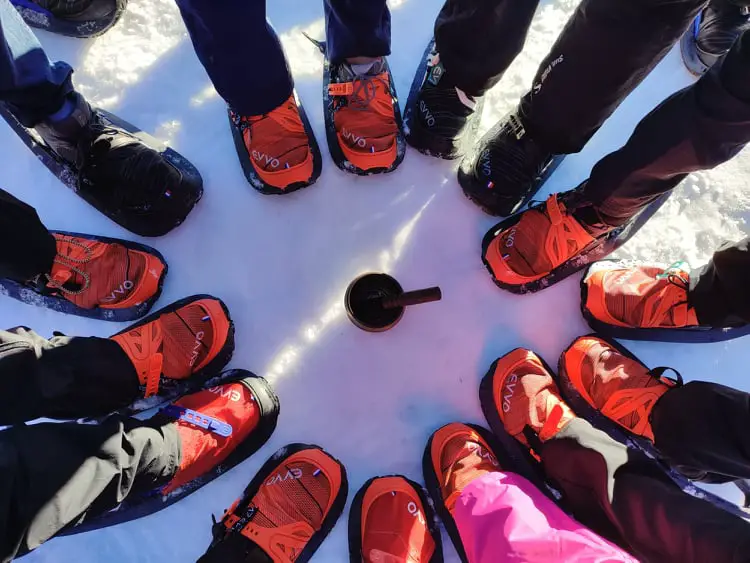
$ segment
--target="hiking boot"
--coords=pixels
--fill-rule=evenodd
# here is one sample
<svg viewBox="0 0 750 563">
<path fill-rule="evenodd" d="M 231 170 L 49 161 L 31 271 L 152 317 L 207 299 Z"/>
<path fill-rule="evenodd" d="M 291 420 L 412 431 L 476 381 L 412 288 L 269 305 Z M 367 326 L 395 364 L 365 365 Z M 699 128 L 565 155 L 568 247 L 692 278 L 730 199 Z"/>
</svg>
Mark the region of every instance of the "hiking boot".
<svg viewBox="0 0 750 563">
<path fill-rule="evenodd" d="M 544 362 L 533 352 L 519 347 L 498 360 L 491 375 L 491 386 L 495 409 L 507 432 L 527 447 L 531 447 L 527 434 L 530 430 L 542 443 L 553 437 L 576 416 L 561 397 L 559 390 Z"/>
<path fill-rule="evenodd" d="M 498 284 L 516 287 L 529 283 L 538 281 L 547 276 L 556 268 L 571 260 L 596 243 L 597 239 L 568 211 L 564 199 L 558 199 L 558 194 L 552 194 L 544 205 L 531 208 L 517 216 L 518 220 L 506 228 L 496 232 L 486 248 L 482 258 Z"/>
<path fill-rule="evenodd" d="M 194 296 L 177 302 L 155 313 L 138 323 L 111 337 L 125 352 L 135 368 L 145 398 L 169 392 L 172 387 L 189 379 L 206 378 L 217 373 L 230 360 L 234 346 L 234 328 L 225 306 L 220 300 L 207 296 Z"/>
<path fill-rule="evenodd" d="M 397 103 L 386 59 L 381 57 L 368 64 L 331 64 L 328 91 L 330 103 L 328 120 L 332 119 L 335 136 L 335 147 L 329 133 L 329 143 L 334 159 L 341 168 L 360 174 L 390 172 L 396 168 L 403 157 L 403 152 L 399 148 L 400 118 L 397 114 Z"/>
<path fill-rule="evenodd" d="M 466 196 L 488 214 L 502 216 L 512 215 L 533 197 L 540 188 L 547 176 L 554 170 L 561 160 L 536 141 L 527 129 L 518 113 L 511 113 L 486 134 L 474 149 L 472 154 L 463 159 L 458 171 L 458 180 Z"/>
<path fill-rule="evenodd" d="M 698 321 L 695 311 L 688 302 L 688 293 L 690 276 L 687 264 L 680 262 L 666 268 L 644 265 L 629 265 L 611 261 L 605 261 L 593 265 L 584 277 L 583 307 L 584 314 L 609 325 L 633 328 L 681 328 L 698 326 Z"/>
<path fill-rule="evenodd" d="M 213 527 L 213 542 L 197 563 L 225 563 L 231 561 L 308 561 L 334 526 L 343 510 L 348 490 L 346 471 L 340 463 L 318 447 L 301 444 L 292 444 L 280 450 L 264 465 L 245 490 L 243 494 Z"/>
<path fill-rule="evenodd" d="M 653 441 L 654 437 L 650 422 L 651 413 L 655 404 L 669 389 L 682 384 L 682 378 L 678 373 L 676 381 L 662 376 L 667 368 L 649 369 L 635 358 L 625 353 L 604 339 L 592 335 L 579 338 L 564 352 L 560 360 L 560 374 L 591 407 L 630 432 Z"/>
<path fill-rule="evenodd" d="M 371 479 L 361 488 L 353 501 L 349 519 L 350 555 L 363 563 L 406 562 L 417 562 L 428 563 L 434 560 L 435 553 L 439 554 L 437 560 L 442 561 L 442 554 L 440 532 L 434 522 L 434 515 L 422 491 L 421 487 L 401 476 L 389 476 Z"/>
<path fill-rule="evenodd" d="M 133 135 L 108 121 L 103 115 L 93 110 L 80 94 L 74 92 L 67 102 L 71 104 L 71 112 L 62 119 L 49 118 L 34 128 L 53 152 L 78 172 L 78 193 L 108 215 L 123 215 L 146 226 L 135 231 L 145 236 L 160 236 L 181 222 L 195 203 L 197 196 L 182 188 L 182 174 L 158 152 Z"/>
<path fill-rule="evenodd" d="M 741 7 L 726 0 L 712 0 L 696 18 L 681 40 L 681 49 L 683 60 L 690 71 L 697 75 L 702 75 L 716 63 L 719 58 L 726 54 L 740 35 L 750 28 L 750 7 L 746 6 Z"/>
<path fill-rule="evenodd" d="M 62 298 L 83 309 L 128 309 L 155 300 L 158 296 L 167 267 L 160 255 L 126 247 L 122 244 L 67 234 L 53 232 L 57 250 L 51 272 L 38 277 L 30 283 L 38 293 Z"/>
<path fill-rule="evenodd" d="M 482 98 L 477 99 L 466 94 L 454 84 L 441 63 L 439 55 L 433 47 L 422 84 L 411 109 L 411 117 L 406 138 L 407 142 L 422 153 L 446 159 L 454 159 L 463 155 L 474 143 L 480 119 L 483 102 Z"/>
<path fill-rule="evenodd" d="M 252 184 L 263 193 L 287 193 L 314 183 L 314 151 L 311 138 L 312 133 L 307 131 L 294 92 L 284 103 L 266 114 L 254 116 L 243 116 L 230 109 L 230 117 L 235 127 L 239 130 L 257 182 L 250 178 Z"/>
</svg>

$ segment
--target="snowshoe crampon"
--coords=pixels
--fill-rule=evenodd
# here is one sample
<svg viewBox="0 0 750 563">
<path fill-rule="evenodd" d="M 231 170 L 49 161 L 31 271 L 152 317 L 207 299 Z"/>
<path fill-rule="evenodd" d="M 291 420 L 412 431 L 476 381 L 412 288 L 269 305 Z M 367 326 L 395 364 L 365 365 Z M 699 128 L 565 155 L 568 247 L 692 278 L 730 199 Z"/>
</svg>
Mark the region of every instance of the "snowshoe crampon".
<svg viewBox="0 0 750 563">
<path fill-rule="evenodd" d="M 129 133 L 151 148 L 159 152 L 166 162 L 179 174 L 180 182 L 176 188 L 164 190 L 159 199 L 150 203 L 148 208 L 130 209 L 104 202 L 100 194 L 102 188 L 92 185 L 79 172 L 74 165 L 60 157 L 46 145 L 39 135 L 32 129 L 26 128 L 18 121 L 5 104 L 0 103 L 0 114 L 24 142 L 55 176 L 95 208 L 126 229 L 138 235 L 149 237 L 162 236 L 181 224 L 203 195 L 203 180 L 196 168 L 183 156 L 133 125 L 112 114 L 100 109 L 91 109 L 97 114 L 103 125 L 110 124 Z"/>
</svg>

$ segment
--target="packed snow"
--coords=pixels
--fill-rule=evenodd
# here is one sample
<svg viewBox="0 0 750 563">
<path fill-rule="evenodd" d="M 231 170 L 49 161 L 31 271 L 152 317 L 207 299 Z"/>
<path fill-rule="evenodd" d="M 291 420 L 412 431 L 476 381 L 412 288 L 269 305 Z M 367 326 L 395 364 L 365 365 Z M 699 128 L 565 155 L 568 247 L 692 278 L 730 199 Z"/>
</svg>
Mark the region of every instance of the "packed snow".
<svg viewBox="0 0 750 563">
<path fill-rule="evenodd" d="M 181 562 L 197 560 L 210 541 L 211 514 L 221 514 L 272 453 L 289 442 L 319 443 L 348 467 L 350 498 L 371 476 L 400 473 L 421 482 L 421 455 L 430 433 L 443 424 L 458 420 L 484 424 L 477 395 L 480 378 L 495 358 L 520 345 L 534 349 L 552 364 L 574 338 L 589 331 L 579 313 L 579 274 L 537 295 L 517 296 L 496 289 L 479 259 L 481 236 L 495 223 L 463 197 L 455 178 L 455 163 L 428 158 L 410 149 L 400 170 L 387 176 L 360 178 L 338 171 L 327 154 L 322 115 L 322 58 L 301 32 L 323 37 L 322 2 L 287 0 L 269 1 L 268 14 L 282 38 L 297 86 L 324 154 L 324 172 L 316 185 L 286 197 L 262 197 L 248 186 L 235 155 L 224 107 L 194 54 L 177 9 L 170 0 L 132 0 L 120 24 L 96 40 L 67 39 L 40 32 L 39 37 L 52 59 L 66 60 L 76 67 L 75 82 L 89 100 L 160 136 L 194 162 L 205 178 L 205 196 L 185 223 L 165 238 L 145 240 L 163 253 L 171 266 L 159 307 L 190 294 L 210 292 L 226 301 L 237 325 L 237 350 L 230 366 L 248 368 L 269 379 L 280 397 L 282 408 L 277 431 L 267 445 L 252 458 L 193 495 L 156 515 L 104 530 L 53 540 L 26 558 L 30 563 Z M 748 151 L 716 170 L 691 175 L 647 226 L 617 254 L 621 257 L 671 262 L 683 258 L 700 266 L 722 241 L 744 237 L 750 192 Z M 4 188 L 36 207 L 49 228 L 136 239 L 69 191 L 41 165 L 9 128 L 0 125 Z M 675 49 L 619 109 L 580 154 L 569 157 L 544 188 L 546 192 L 576 187 L 599 158 L 623 144 L 639 119 L 668 94 L 693 82 Z M 439 284 L 444 300 L 409 310 L 397 328 L 382 334 L 363 333 L 347 320 L 343 307 L 344 289 L 354 277 L 365 271 L 391 272 L 407 290 Z M 720 344 L 625 343 L 649 365 L 673 365 L 688 379 L 709 379 L 749 390 L 745 368 L 749 359 L 747 338 Z M 482 123 L 485 129 L 501 118 L 527 89 L 539 63 L 576 5 L 577 0 L 542 0 L 523 52 L 489 96 Z M 403 102 L 443 0 L 394 0 L 393 8 L 393 54 L 390 61 Z M 67 316 L 2 298 L 0 307 L 4 326 L 27 325 L 48 336 L 54 329 L 67 334 L 109 336 L 123 326 Z M 347 562 L 346 512 L 313 560 Z M 260 53 L 237 53 L 237 72 L 251 72 Z M 458 560 L 445 533 L 446 561 Z"/>
</svg>

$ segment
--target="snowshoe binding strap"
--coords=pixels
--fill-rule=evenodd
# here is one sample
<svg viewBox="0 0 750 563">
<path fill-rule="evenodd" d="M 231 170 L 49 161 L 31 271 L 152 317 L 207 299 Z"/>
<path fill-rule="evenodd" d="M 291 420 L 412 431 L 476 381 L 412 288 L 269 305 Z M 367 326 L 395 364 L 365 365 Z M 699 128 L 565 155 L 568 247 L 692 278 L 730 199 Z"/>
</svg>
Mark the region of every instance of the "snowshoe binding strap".
<svg viewBox="0 0 750 563">
<path fill-rule="evenodd" d="M 231 425 L 219 419 L 205 415 L 197 411 L 173 404 L 160 409 L 161 412 L 173 418 L 207 430 L 223 437 L 228 437 L 232 435 L 233 429 Z"/>
</svg>

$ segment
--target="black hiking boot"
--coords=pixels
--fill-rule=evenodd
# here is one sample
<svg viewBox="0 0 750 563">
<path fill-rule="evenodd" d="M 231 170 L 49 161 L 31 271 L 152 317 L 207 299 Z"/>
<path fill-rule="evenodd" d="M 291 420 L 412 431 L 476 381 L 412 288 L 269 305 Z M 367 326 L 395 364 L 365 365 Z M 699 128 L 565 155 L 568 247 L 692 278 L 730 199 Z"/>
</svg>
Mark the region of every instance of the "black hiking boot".
<svg viewBox="0 0 750 563">
<path fill-rule="evenodd" d="M 490 215 L 509 216 L 517 211 L 530 200 L 561 161 L 563 156 L 555 156 L 534 140 L 527 130 L 521 118 L 515 112 L 510 114 L 488 132 L 462 161 L 458 171 L 458 179 L 466 196 Z"/>
<path fill-rule="evenodd" d="M 750 29 L 750 6 L 741 7 L 726 0 L 713 0 L 696 18 L 681 40 L 681 49 L 683 60 L 689 70 L 696 75 L 702 75 L 714 65 L 716 61 L 728 51 L 739 36 L 746 30 Z"/>
<path fill-rule="evenodd" d="M 455 85 L 441 63 L 438 53 L 433 48 L 423 76 L 420 89 L 411 104 L 410 113 L 411 118 L 408 124 L 407 142 L 412 146 L 424 154 L 445 159 L 459 158 L 473 146 L 481 117 L 484 97 L 475 98 L 467 95 Z"/>
<path fill-rule="evenodd" d="M 78 175 L 78 193 L 107 215 L 120 217 L 125 222 L 132 221 L 141 228 L 134 231 L 145 236 L 159 236 L 181 222 L 201 195 L 183 185 L 181 172 L 166 160 L 160 152 L 142 142 L 139 138 L 110 122 L 104 115 L 93 109 L 80 94 L 74 92 L 70 97 L 75 107 L 69 116 L 57 121 L 50 119 L 37 125 L 35 129 L 52 151 L 71 166 Z"/>
</svg>

